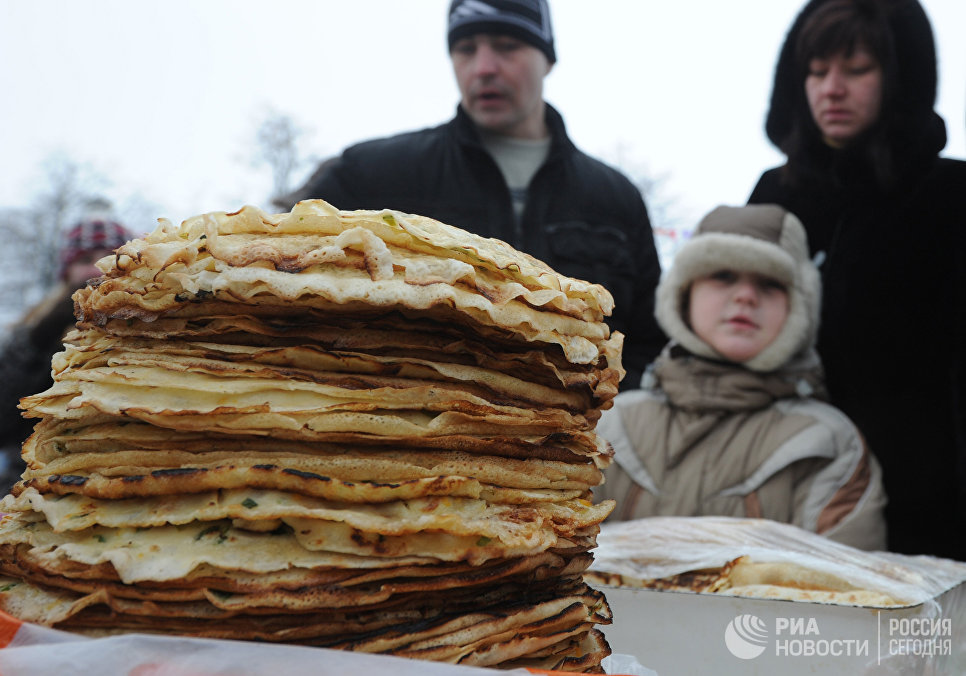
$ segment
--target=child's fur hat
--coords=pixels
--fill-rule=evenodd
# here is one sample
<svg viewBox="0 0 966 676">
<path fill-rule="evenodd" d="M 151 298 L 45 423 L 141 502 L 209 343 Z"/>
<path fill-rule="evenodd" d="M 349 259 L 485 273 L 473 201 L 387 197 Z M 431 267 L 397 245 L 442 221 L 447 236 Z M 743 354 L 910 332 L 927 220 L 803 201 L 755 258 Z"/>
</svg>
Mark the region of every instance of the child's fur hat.
<svg viewBox="0 0 966 676">
<path fill-rule="evenodd" d="M 789 313 L 785 324 L 775 340 L 757 355 L 742 364 L 749 369 L 761 372 L 772 371 L 784 365 L 792 358 L 813 347 L 818 327 L 821 291 L 818 270 L 809 258 L 807 240 L 804 227 L 796 216 L 776 205 L 751 205 L 742 207 L 719 206 L 704 217 L 692 237 L 675 256 L 673 264 L 656 289 L 656 318 L 668 336 L 695 355 L 720 360 L 724 358 L 693 332 L 688 323 L 688 305 L 691 283 L 696 279 L 724 269 L 762 274 L 782 282 L 786 286 L 789 302 Z"/>
</svg>

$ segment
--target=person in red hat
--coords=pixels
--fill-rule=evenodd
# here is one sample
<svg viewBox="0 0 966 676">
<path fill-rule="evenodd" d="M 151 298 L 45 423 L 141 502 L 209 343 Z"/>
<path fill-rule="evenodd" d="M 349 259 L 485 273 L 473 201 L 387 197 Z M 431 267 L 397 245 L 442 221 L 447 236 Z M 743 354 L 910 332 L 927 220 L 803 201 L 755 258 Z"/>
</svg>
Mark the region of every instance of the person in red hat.
<svg viewBox="0 0 966 676">
<path fill-rule="evenodd" d="M 88 279 L 101 276 L 101 271 L 94 265 L 100 258 L 113 253 L 115 249 L 131 239 L 131 235 L 123 225 L 110 219 L 94 218 L 79 222 L 67 232 L 66 241 L 59 258 L 58 276 L 60 280 L 75 289 L 85 284 Z"/>
<path fill-rule="evenodd" d="M 64 245 L 59 253 L 57 283 L 43 299 L 29 310 L 10 330 L 0 350 L 0 492 L 6 493 L 22 472 L 24 465 L 20 455 L 21 443 L 29 436 L 36 421 L 23 418 L 17 406 L 21 397 L 46 390 L 52 384 L 51 357 L 63 349 L 62 337 L 75 323 L 72 294 L 90 279 L 102 275 L 95 263 L 132 238 L 132 234 L 121 224 L 109 218 L 96 216 L 81 221 L 67 231 Z"/>
</svg>

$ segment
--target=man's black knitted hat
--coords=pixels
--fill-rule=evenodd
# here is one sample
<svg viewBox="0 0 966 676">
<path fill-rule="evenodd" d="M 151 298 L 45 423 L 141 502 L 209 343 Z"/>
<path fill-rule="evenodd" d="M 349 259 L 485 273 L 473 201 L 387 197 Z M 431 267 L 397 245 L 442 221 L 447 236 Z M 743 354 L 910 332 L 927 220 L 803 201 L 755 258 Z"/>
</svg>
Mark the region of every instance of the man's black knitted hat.
<svg viewBox="0 0 966 676">
<path fill-rule="evenodd" d="M 449 9 L 448 32 L 448 44 L 451 51 L 456 40 L 480 33 L 488 33 L 508 35 L 523 41 L 541 50 L 547 57 L 550 63 L 554 63 L 556 59 L 549 7 L 546 0 L 453 0 Z"/>
</svg>

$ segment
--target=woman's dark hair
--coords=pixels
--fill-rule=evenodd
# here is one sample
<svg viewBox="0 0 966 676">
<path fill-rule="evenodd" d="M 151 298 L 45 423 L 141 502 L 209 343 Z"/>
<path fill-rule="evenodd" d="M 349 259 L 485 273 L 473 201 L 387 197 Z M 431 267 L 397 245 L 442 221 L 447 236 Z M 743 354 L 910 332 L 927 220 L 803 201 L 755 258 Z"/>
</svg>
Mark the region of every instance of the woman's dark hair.
<svg viewBox="0 0 966 676">
<path fill-rule="evenodd" d="M 814 58 L 827 58 L 841 52 L 850 54 L 860 47 L 867 49 L 875 58 L 884 63 L 894 54 L 891 31 L 884 17 L 878 10 L 880 4 L 850 0 L 831 0 L 818 8 L 805 22 L 795 44 L 796 59 L 803 77 L 808 73 L 808 62 Z"/>
<path fill-rule="evenodd" d="M 891 124 L 890 115 L 896 95 L 897 77 L 896 51 L 892 31 L 885 15 L 888 0 L 831 0 L 818 7 L 805 21 L 794 45 L 795 81 L 802 84 L 797 88 L 791 125 L 780 147 L 787 156 L 792 178 L 800 178 L 809 172 L 816 158 L 828 156 L 829 152 L 811 113 L 804 86 L 811 61 L 816 58 L 825 59 L 841 53 L 850 56 L 858 49 L 868 50 L 882 68 L 882 94 L 879 118 L 849 149 L 850 154 L 862 154 L 873 169 L 879 185 L 889 185 L 896 180 L 895 158 L 889 141 Z"/>
</svg>

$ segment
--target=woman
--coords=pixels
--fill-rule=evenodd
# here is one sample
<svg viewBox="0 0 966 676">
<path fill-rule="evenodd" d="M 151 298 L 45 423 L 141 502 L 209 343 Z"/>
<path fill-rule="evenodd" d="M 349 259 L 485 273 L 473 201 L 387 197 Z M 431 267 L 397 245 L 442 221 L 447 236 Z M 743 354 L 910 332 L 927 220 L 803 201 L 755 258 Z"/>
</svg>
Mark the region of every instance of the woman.
<svg viewBox="0 0 966 676">
<path fill-rule="evenodd" d="M 922 8 L 915 0 L 811 0 L 795 20 L 779 56 L 766 128 L 769 139 L 787 156 L 786 165 L 764 172 L 748 201 L 778 203 L 799 216 L 806 228 L 812 254 L 822 263 L 823 303 L 818 349 L 825 366 L 831 402 L 854 419 L 883 466 L 887 495 L 888 547 L 894 551 L 931 554 L 966 560 L 966 234 L 966 163 L 937 156 L 946 143 L 945 123 L 933 110 L 936 93 L 936 55 L 931 28 Z"/>
</svg>

